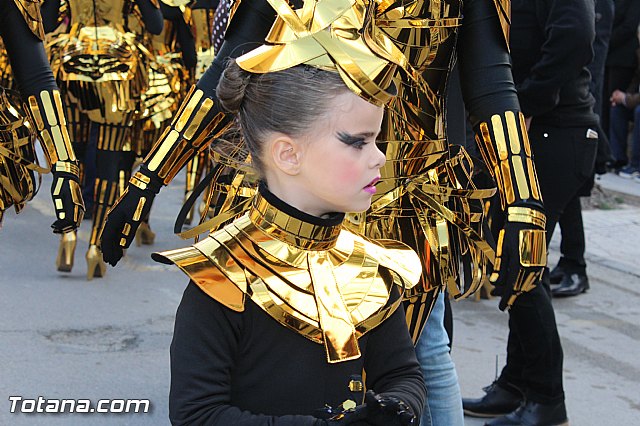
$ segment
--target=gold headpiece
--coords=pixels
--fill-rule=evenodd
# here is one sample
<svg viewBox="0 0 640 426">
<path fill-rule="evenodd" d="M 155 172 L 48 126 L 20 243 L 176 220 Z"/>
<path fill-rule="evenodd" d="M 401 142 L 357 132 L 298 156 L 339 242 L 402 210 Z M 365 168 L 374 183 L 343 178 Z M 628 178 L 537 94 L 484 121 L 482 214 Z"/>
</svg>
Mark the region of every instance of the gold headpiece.
<svg viewBox="0 0 640 426">
<path fill-rule="evenodd" d="M 372 103 L 380 106 L 388 102 L 396 94 L 392 84 L 398 62 L 391 42 L 373 27 L 376 2 L 365 2 L 361 0 L 304 0 L 303 7 L 294 11 L 285 0 L 268 0 L 278 15 L 265 44 L 236 59 L 239 66 L 246 71 L 254 73 L 264 73 L 284 70 L 302 64 L 338 71 L 347 86 L 355 93 Z"/>
</svg>

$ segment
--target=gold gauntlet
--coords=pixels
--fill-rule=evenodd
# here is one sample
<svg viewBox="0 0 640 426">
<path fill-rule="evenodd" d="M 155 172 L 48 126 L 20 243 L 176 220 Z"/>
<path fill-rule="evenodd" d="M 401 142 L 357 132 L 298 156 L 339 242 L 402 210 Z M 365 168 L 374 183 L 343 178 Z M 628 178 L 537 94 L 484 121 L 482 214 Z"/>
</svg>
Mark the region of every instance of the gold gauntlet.
<svg viewBox="0 0 640 426">
<path fill-rule="evenodd" d="M 59 161 L 68 162 L 75 162 L 76 158 L 73 149 L 72 149 L 59 90 L 55 89 L 50 91 L 44 90 L 37 95 L 29 96 L 26 105 L 26 109 L 33 123 L 35 123 L 39 137 L 42 142 L 49 165 L 53 165 Z"/>
<path fill-rule="evenodd" d="M 484 160 L 493 176 L 500 190 L 501 202 L 503 209 L 520 201 L 535 201 L 542 204 L 542 198 L 540 192 L 536 173 L 523 115 L 519 112 L 507 111 L 502 114 L 493 115 L 489 122 L 482 122 L 479 126 L 479 131 L 476 135 L 476 140 Z"/>
<path fill-rule="evenodd" d="M 226 114 L 217 111 L 214 99 L 205 95 L 204 91 L 193 85 L 186 98 L 171 123 L 158 140 L 145 160 L 148 170 L 158 175 L 166 186 L 185 164 L 192 158 L 207 147 L 209 143 L 225 131 L 231 125 L 231 120 L 225 119 Z"/>
</svg>

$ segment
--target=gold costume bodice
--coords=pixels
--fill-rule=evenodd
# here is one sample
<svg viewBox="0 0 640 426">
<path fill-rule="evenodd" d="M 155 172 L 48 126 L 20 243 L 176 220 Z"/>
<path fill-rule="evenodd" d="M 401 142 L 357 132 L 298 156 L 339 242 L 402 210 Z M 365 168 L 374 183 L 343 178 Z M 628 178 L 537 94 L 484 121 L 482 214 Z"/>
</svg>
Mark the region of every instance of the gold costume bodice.
<svg viewBox="0 0 640 426">
<path fill-rule="evenodd" d="M 342 228 L 340 216 L 331 224 L 316 224 L 289 214 L 275 207 L 274 203 L 260 193 L 254 199 L 249 212 L 236 221 L 190 247 L 153 255 L 155 260 L 175 263 L 208 295 L 234 311 L 242 311 L 247 296 L 270 316 L 284 326 L 315 342 L 325 345 L 328 362 L 339 362 L 359 357 L 358 338 L 378 325 L 396 309 L 401 299 L 389 301 L 394 285 L 400 286 L 399 290 L 413 286 L 419 278 L 420 261 L 415 253 L 405 245 L 392 241 L 373 242 Z"/>
<path fill-rule="evenodd" d="M 111 26 L 112 27 L 124 27 L 124 7 L 128 0 L 69 0 L 69 7 L 71 15 L 71 26 L 76 25 L 80 26 L 93 27 Z"/>
<path fill-rule="evenodd" d="M 57 64 L 57 78 L 69 104 L 74 104 L 94 122 L 118 125 L 126 125 L 130 123 L 140 97 L 147 84 L 146 70 L 142 63 L 145 59 L 134 34 L 126 27 L 125 14 L 131 5 L 131 0 L 69 0 L 70 23 L 68 32 L 57 35 L 49 44 L 52 62 Z"/>
</svg>

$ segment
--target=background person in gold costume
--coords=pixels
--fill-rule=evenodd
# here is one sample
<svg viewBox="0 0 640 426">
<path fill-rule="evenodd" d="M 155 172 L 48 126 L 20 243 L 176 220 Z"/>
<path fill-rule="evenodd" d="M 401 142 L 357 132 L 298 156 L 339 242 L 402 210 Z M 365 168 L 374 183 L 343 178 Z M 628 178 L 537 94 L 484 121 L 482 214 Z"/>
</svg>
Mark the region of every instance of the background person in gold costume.
<svg viewBox="0 0 640 426">
<path fill-rule="evenodd" d="M 84 206 L 78 182 L 78 164 L 69 139 L 61 96 L 56 84 L 43 45 L 44 33 L 38 2 L 1 0 L 0 5 L 0 32 L 19 94 L 0 86 L 0 223 L 5 210 L 13 206 L 18 214 L 28 201 L 34 197 L 40 183 L 40 174 L 49 171 L 38 165 L 35 152 L 34 139 L 38 138 L 43 146 L 47 163 L 54 175 L 51 190 L 57 220 L 52 225 L 54 232 L 62 235 L 62 241 L 79 226 L 84 214 Z M 65 253 L 58 253 L 58 263 L 61 257 Z"/>
<path fill-rule="evenodd" d="M 99 234 L 108 210 L 119 195 L 118 182 L 123 160 L 123 152 L 131 150 L 131 129 L 140 98 L 148 83 L 146 66 L 135 33 L 131 32 L 128 23 L 134 2 L 127 0 L 69 0 L 67 9 L 69 21 L 67 31 L 56 35 L 50 42 L 51 56 L 59 83 L 67 102 L 73 103 L 75 108 L 85 115 L 97 129 L 96 177 L 94 182 L 85 183 L 94 187 L 93 223 L 86 255 L 88 279 L 103 276 L 106 270 L 97 245 Z M 146 31 L 157 34 L 162 30 L 162 15 L 156 0 L 136 0 L 134 4 L 139 7 Z M 72 260 L 70 265 L 64 265 L 66 270 L 71 270 Z M 55 12 L 57 8 L 47 5 L 49 9 Z M 72 251 L 67 257 L 74 259 Z"/>
</svg>

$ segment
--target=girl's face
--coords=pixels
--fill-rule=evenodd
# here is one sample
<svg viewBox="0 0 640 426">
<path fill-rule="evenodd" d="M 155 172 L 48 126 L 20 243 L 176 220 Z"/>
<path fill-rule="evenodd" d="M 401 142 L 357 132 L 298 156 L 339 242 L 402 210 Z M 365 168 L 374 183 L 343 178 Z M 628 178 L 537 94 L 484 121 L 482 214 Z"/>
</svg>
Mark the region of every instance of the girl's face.
<svg viewBox="0 0 640 426">
<path fill-rule="evenodd" d="M 306 193 L 299 208 L 312 215 L 319 216 L 332 212 L 359 212 L 367 210 L 376 191 L 375 184 L 380 178 L 380 168 L 385 164 L 385 156 L 378 148 L 375 142 L 380 131 L 383 114 L 383 108 L 373 105 L 350 92 L 346 92 L 331 100 L 328 115 L 319 121 L 308 134 L 308 140 L 304 147 L 299 177 Z"/>
</svg>

